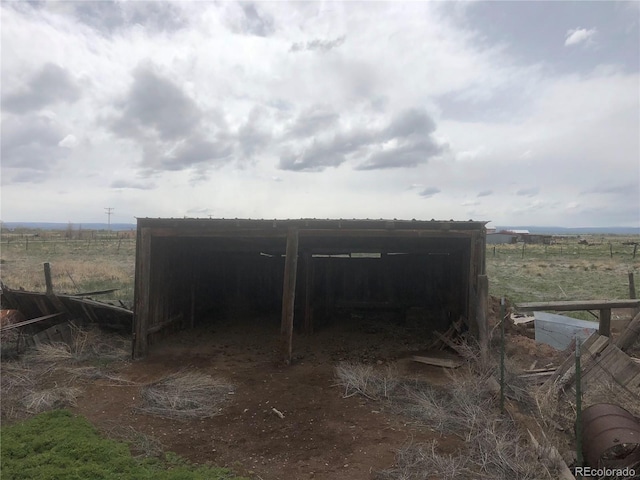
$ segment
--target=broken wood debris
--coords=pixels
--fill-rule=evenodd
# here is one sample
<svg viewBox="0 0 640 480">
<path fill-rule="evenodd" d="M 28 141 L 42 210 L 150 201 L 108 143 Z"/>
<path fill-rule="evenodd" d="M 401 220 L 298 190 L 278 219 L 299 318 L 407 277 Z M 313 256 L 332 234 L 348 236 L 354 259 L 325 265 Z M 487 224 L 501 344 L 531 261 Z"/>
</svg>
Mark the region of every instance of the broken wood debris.
<svg viewBox="0 0 640 480">
<path fill-rule="evenodd" d="M 640 397 L 640 365 L 634 362 L 632 358 L 615 345 L 608 337 L 600 335 L 596 332 L 589 337 L 581 346 L 582 366 L 582 383 L 585 388 L 594 384 L 606 383 L 613 379 L 618 384 Z M 573 391 L 575 382 L 575 359 L 571 354 L 565 361 L 549 378 L 545 383 L 551 386 L 557 391 Z"/>
<path fill-rule="evenodd" d="M 42 321 L 47 320 L 58 317 L 64 314 L 64 312 L 60 312 L 53 314 L 47 315 L 32 319 L 12 324 L 7 325 L 1 328 L 0 327 L 0 332 L 4 332 L 10 330 L 33 324 L 38 323 Z"/>
<path fill-rule="evenodd" d="M 93 323 L 105 328 L 127 332 L 131 332 L 133 317 L 133 312 L 128 309 L 108 303 L 73 295 L 38 292 L 33 292 L 12 289 L 0 283 L 3 307 L 19 310 L 28 320 L 15 325 L 11 328 L 18 328 L 27 327 L 36 333 L 34 329 L 50 328 L 54 323 L 71 319 Z"/>
<path fill-rule="evenodd" d="M 447 347 L 454 348 L 452 349 L 456 350 L 456 345 L 452 340 L 462 333 L 463 317 L 458 320 L 453 322 L 449 328 L 442 334 L 438 332 L 433 332 L 437 338 L 429 347 L 430 350 L 442 350 Z"/>
<path fill-rule="evenodd" d="M 463 361 L 459 359 L 448 358 L 444 358 L 440 356 L 413 355 L 411 359 L 416 362 L 442 367 L 455 369 L 463 365 Z"/>
</svg>

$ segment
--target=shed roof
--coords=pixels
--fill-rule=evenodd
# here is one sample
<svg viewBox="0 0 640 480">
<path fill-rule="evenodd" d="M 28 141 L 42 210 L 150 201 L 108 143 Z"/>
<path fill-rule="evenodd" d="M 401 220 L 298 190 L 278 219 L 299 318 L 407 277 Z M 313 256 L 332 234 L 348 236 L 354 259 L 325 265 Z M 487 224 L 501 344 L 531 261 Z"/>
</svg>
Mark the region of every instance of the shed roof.
<svg viewBox="0 0 640 480">
<path fill-rule="evenodd" d="M 378 252 L 416 252 L 424 250 L 449 252 L 463 247 L 454 238 L 467 240 L 475 232 L 482 232 L 486 222 L 462 221 L 375 220 L 315 219 L 260 220 L 244 219 L 164 219 L 140 218 L 137 226 L 142 229 L 148 229 L 154 238 L 177 238 L 206 239 L 206 242 L 193 243 L 200 249 L 223 251 L 258 251 L 275 254 L 283 253 L 285 245 L 284 239 L 291 228 L 297 229 L 303 248 L 318 253 Z"/>
</svg>

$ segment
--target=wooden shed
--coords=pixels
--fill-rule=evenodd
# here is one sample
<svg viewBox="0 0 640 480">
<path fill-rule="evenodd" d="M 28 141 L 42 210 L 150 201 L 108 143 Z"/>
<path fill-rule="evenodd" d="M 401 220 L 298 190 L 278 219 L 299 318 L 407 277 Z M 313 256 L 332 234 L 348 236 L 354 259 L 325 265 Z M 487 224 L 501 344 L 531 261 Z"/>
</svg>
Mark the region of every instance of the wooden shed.
<svg viewBox="0 0 640 480">
<path fill-rule="evenodd" d="M 462 318 L 472 335 L 482 339 L 486 327 L 485 222 L 469 221 L 363 220 L 336 220 L 164 219 L 138 218 L 137 230 L 133 357 L 145 356 L 153 339 L 181 328 L 192 328 L 208 321 L 208 314 L 241 305 L 254 312 L 271 312 L 281 317 L 280 326 L 282 360 L 287 364 L 291 358 L 293 329 L 311 333 L 316 319 L 339 308 L 408 310 L 414 308 L 442 312 L 424 325 L 425 330 L 446 330 L 449 324 Z"/>
</svg>

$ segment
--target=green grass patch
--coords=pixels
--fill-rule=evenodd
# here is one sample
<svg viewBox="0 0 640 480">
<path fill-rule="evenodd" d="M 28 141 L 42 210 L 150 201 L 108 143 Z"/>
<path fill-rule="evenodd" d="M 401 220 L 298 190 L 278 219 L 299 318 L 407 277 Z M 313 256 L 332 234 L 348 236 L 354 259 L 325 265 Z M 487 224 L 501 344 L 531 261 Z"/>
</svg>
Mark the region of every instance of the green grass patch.
<svg viewBox="0 0 640 480">
<path fill-rule="evenodd" d="M 1 435 L 0 467 L 3 480 L 71 480 L 130 479 L 187 480 L 242 480 L 227 469 L 204 466 L 196 466 L 172 453 L 168 453 L 161 459 L 154 458 L 141 460 L 133 458 L 127 444 L 101 437 L 93 426 L 84 417 L 76 416 L 65 410 L 58 410 L 38 415 L 21 423 L 2 427 Z"/>
</svg>

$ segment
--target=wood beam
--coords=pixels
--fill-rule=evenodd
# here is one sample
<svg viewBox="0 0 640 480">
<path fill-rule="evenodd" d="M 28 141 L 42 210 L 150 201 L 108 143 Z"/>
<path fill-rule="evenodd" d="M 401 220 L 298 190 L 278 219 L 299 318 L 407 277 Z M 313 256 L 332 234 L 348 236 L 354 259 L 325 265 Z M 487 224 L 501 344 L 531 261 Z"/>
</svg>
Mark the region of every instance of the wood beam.
<svg viewBox="0 0 640 480">
<path fill-rule="evenodd" d="M 134 335 L 132 357 L 137 358 L 142 357 L 146 355 L 148 346 L 147 340 L 150 306 L 150 285 L 151 277 L 150 273 L 151 253 L 151 231 L 147 228 L 142 228 L 137 232 L 136 253 L 136 267 L 134 299 L 135 307 L 134 311 L 133 332 Z"/>
<path fill-rule="evenodd" d="M 620 299 L 616 300 L 589 300 L 567 301 L 541 302 L 528 302 L 516 304 L 516 310 L 521 311 L 547 310 L 560 311 L 596 310 L 616 308 L 635 308 L 640 306 L 640 300 L 636 299 Z"/>
<path fill-rule="evenodd" d="M 610 337 L 611 319 L 611 308 L 601 308 L 599 314 L 599 334 L 603 336 Z"/>
<path fill-rule="evenodd" d="M 314 280 L 313 261 L 312 254 L 306 251 L 303 258 L 304 262 L 305 279 L 304 292 L 304 332 L 309 335 L 313 333 L 313 321 L 312 300 L 314 288 L 313 278 Z"/>
<path fill-rule="evenodd" d="M 287 235 L 286 253 L 284 273 L 282 309 L 281 334 L 281 353 L 283 362 L 287 365 L 291 364 L 293 327 L 297 270 L 298 242 L 298 228 L 290 228 Z"/>
<path fill-rule="evenodd" d="M 476 313 L 478 332 L 478 339 L 483 356 L 487 354 L 488 350 L 488 308 L 489 284 L 487 275 L 478 275 L 478 292 L 477 296 L 478 305 Z"/>
</svg>

